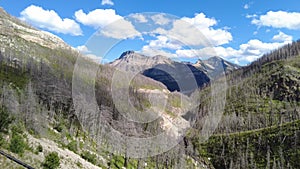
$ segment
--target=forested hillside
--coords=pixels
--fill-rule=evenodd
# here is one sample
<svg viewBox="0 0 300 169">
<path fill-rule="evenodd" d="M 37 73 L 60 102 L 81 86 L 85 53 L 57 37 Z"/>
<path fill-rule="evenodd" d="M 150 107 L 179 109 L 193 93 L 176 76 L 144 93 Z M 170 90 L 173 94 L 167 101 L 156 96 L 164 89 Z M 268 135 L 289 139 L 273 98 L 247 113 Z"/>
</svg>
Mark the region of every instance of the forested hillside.
<svg viewBox="0 0 300 169">
<path fill-rule="evenodd" d="M 300 58 L 299 54 L 300 48 L 300 40 L 265 55 L 260 59 L 247 66 L 233 72 L 227 76 L 228 87 L 227 91 L 226 104 L 223 116 L 213 136 L 209 138 L 208 142 L 202 143 L 198 140 L 200 136 L 194 133 L 194 137 L 191 142 L 199 152 L 199 156 L 204 156 L 210 158 L 215 168 L 299 168 L 300 151 L 299 153 L 300 143 L 299 134 L 300 102 L 299 98 L 300 94 Z M 202 102 L 199 113 L 205 116 L 208 112 L 208 104 Z M 198 120 L 196 127 L 201 129 L 201 120 Z M 202 93 L 209 93 L 210 88 L 206 88 Z"/>
</svg>

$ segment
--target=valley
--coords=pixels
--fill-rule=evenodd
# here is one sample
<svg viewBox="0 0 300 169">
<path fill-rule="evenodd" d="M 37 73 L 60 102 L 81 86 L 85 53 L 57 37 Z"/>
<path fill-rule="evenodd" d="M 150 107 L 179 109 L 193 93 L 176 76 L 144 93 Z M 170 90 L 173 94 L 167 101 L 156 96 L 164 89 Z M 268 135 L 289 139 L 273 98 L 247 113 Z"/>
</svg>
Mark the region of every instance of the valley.
<svg viewBox="0 0 300 169">
<path fill-rule="evenodd" d="M 208 168 L 212 169 L 235 168 L 299 168 L 300 150 L 300 41 L 295 41 L 264 55 L 257 60 L 243 67 L 227 61 L 217 56 L 203 60 L 199 60 L 195 63 L 175 61 L 163 55 L 147 56 L 134 51 L 125 51 L 114 61 L 104 64 L 94 62 L 53 34 L 32 27 L 7 13 L 1 7 L 0 15 L 0 150 L 10 154 L 35 168 L 51 168 L 49 162 L 56 167 L 65 168 L 126 168 L 130 169 L 171 168 Z M 17 164 L 0 155 L 0 168 L 20 168 Z M 57 164 L 54 160 L 46 161 L 50 157 L 59 159 Z"/>
</svg>

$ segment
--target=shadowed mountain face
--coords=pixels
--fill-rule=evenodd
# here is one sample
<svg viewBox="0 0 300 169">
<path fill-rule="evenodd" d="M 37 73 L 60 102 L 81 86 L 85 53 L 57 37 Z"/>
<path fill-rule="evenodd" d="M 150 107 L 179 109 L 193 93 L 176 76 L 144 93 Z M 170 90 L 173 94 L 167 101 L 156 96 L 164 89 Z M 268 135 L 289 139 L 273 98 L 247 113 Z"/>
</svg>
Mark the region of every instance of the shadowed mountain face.
<svg viewBox="0 0 300 169">
<path fill-rule="evenodd" d="M 152 68 L 145 70 L 142 74 L 153 79 L 161 82 L 171 91 L 178 91 L 185 94 L 189 94 L 195 90 L 196 89 L 205 85 L 209 83 L 210 81 L 209 77 L 203 72 L 193 66 L 189 64 L 185 64 L 177 62 L 174 62 L 172 65 L 162 64 L 157 65 Z"/>
<path fill-rule="evenodd" d="M 189 94 L 199 87 L 202 87 L 210 82 L 208 75 L 202 70 L 198 69 L 191 64 L 187 63 L 183 63 L 174 61 L 164 56 L 159 56 L 159 55 L 151 57 L 146 56 L 136 53 L 133 51 L 127 51 L 122 53 L 120 57 L 116 60 L 109 64 L 123 71 L 136 73 L 140 73 L 147 77 L 151 78 L 162 83 L 171 91 L 178 91 L 185 94 Z"/>
</svg>

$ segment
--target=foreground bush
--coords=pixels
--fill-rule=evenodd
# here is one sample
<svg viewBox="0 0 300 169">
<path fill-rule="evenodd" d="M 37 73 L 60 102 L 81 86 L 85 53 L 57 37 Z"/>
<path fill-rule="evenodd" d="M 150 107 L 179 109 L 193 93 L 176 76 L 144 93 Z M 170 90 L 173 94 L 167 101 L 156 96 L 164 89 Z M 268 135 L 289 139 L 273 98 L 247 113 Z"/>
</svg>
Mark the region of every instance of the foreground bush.
<svg viewBox="0 0 300 169">
<path fill-rule="evenodd" d="M 55 169 L 59 167 L 60 165 L 60 159 L 58 155 L 58 153 L 54 152 L 49 153 L 47 156 L 46 156 L 44 161 L 43 164 L 42 163 L 44 169 Z"/>
</svg>

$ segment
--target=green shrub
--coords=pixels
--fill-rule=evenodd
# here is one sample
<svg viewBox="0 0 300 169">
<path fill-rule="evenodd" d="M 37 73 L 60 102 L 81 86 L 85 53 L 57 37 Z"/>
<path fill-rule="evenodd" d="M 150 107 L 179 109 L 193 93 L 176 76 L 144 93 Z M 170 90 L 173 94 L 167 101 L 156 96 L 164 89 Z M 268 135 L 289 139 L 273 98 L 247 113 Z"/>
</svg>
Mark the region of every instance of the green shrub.
<svg viewBox="0 0 300 169">
<path fill-rule="evenodd" d="M 10 124 L 12 123 L 13 119 L 10 115 L 6 109 L 7 108 L 0 108 L 0 132 L 7 132 L 7 130 Z"/>
<path fill-rule="evenodd" d="M 83 151 L 85 152 L 81 153 L 81 157 L 91 163 L 95 165 L 96 165 L 97 160 L 97 156 L 96 155 L 91 153 L 88 151 Z"/>
<path fill-rule="evenodd" d="M 77 146 L 77 142 L 75 141 L 71 141 L 67 146 L 67 147 L 69 150 L 75 152 L 76 154 L 78 150 Z"/>
<path fill-rule="evenodd" d="M 46 156 L 44 161 L 42 165 L 44 169 L 55 169 L 59 167 L 60 165 L 60 159 L 57 152 L 52 152 L 50 153 Z"/>
<path fill-rule="evenodd" d="M 0 132 L 0 148 L 5 142 L 5 141 L 2 134 Z"/>
<path fill-rule="evenodd" d="M 11 152 L 19 154 L 23 154 L 26 147 L 26 142 L 25 142 L 23 137 L 22 136 L 22 135 L 15 133 L 13 133 L 12 136 L 11 142 L 9 147 Z"/>
<path fill-rule="evenodd" d="M 43 152 L 43 148 L 42 145 L 38 145 L 36 150 L 39 154 L 39 152 Z"/>
<path fill-rule="evenodd" d="M 24 132 L 23 128 L 25 127 L 20 124 L 16 124 L 18 125 L 13 125 L 11 129 L 12 133 L 15 134 L 13 133 L 18 134 L 23 134 Z"/>
<path fill-rule="evenodd" d="M 59 124 L 55 126 L 54 129 L 59 132 L 62 132 L 63 128 L 63 125 Z"/>
</svg>

